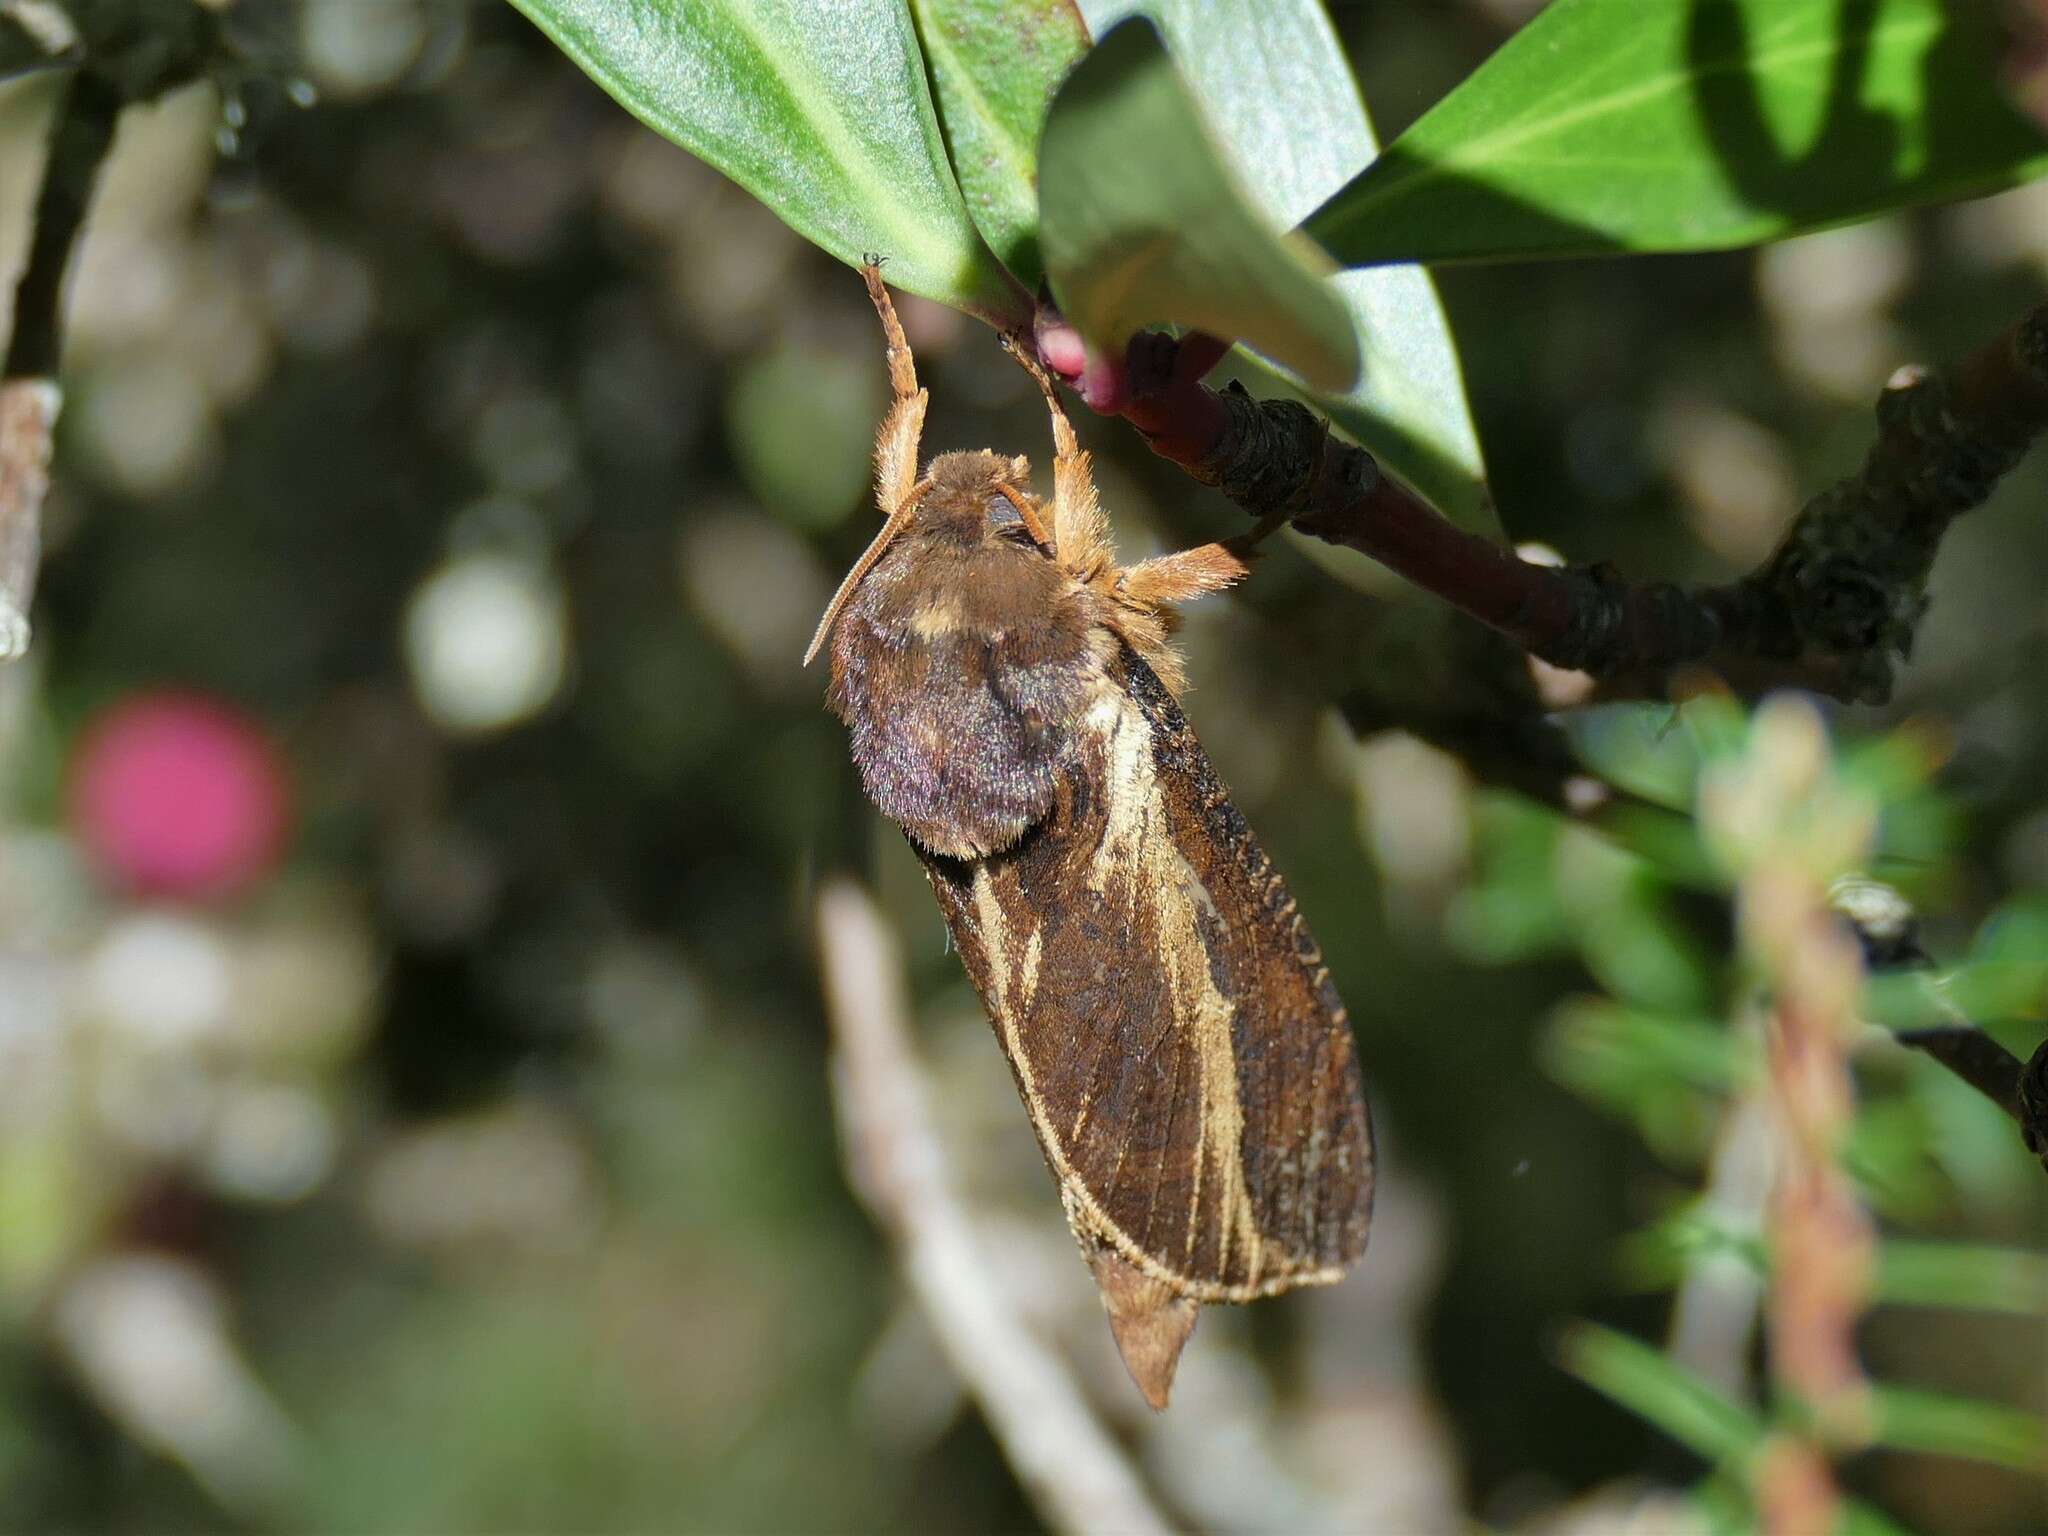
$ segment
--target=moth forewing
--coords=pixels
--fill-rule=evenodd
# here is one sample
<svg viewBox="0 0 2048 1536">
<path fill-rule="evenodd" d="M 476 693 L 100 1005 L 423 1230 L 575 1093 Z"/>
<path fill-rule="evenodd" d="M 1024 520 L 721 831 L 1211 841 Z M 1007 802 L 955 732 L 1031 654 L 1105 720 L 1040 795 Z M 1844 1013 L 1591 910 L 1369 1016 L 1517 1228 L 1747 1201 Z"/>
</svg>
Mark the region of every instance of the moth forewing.
<svg viewBox="0 0 2048 1536">
<path fill-rule="evenodd" d="M 1076 1234 L 1093 1265 L 1128 1365 L 1150 1400 L 1163 1400 L 1178 1352 L 1160 1346 L 1193 1326 L 1188 1303 L 1241 1301 L 1338 1278 L 1364 1249 L 1372 1188 L 1371 1138 L 1348 1022 L 1295 905 L 1226 794 L 1172 697 L 1140 658 L 1125 650 L 1105 672 L 1103 692 L 1076 726 L 1081 738 L 1047 815 L 1016 847 L 987 859 L 955 861 L 920 850 L 959 953 L 989 1010 Z"/>
<path fill-rule="evenodd" d="M 1045 509 L 1023 487 L 1029 465 L 989 453 L 944 454 L 916 472 L 924 396 L 885 291 L 870 268 L 869 288 L 885 323 L 896 402 L 877 444 L 878 495 L 889 521 L 836 594 L 814 644 L 831 645 L 831 705 L 850 728 L 854 758 L 871 799 L 909 834 L 1009 1062 L 1128 1368 L 1149 1401 L 1161 1407 L 1201 1303 L 1240 1301 L 1338 1278 L 1364 1248 L 1373 1181 L 1370 1128 L 1347 1018 L 1297 910 L 1180 713 L 1170 603 L 1220 589 L 1244 574 L 1238 554 L 1217 544 L 1119 568 L 1087 467 L 1049 380 L 1020 352 L 1045 391 L 1055 437 L 1055 502 Z"/>
</svg>

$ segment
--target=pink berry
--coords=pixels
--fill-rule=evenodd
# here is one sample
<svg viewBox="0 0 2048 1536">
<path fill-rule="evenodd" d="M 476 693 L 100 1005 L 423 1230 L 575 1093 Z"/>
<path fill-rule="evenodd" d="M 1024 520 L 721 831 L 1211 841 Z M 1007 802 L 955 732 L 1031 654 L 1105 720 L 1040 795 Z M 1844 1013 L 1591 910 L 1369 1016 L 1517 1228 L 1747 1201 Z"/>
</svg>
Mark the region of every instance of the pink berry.
<svg viewBox="0 0 2048 1536">
<path fill-rule="evenodd" d="M 73 757 L 69 806 L 75 832 L 109 881 L 138 894 L 195 900 L 226 895 L 270 871 L 283 851 L 288 821 L 288 790 L 284 769 L 265 735 L 253 722 L 219 702 L 195 693 L 165 692 L 134 696 L 105 711 L 88 727 Z"/>
</svg>

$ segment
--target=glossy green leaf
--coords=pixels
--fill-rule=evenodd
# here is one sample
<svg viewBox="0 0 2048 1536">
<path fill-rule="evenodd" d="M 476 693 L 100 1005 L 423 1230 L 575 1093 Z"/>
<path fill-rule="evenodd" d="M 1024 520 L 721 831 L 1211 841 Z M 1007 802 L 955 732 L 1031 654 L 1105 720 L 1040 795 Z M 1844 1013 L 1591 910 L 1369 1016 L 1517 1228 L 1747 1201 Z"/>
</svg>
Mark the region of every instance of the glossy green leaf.
<svg viewBox="0 0 2048 1536">
<path fill-rule="evenodd" d="M 1329 263 L 1309 242 L 1276 232 L 1234 181 L 1155 27 L 1145 18 L 1132 18 L 1106 33 L 1059 89 L 1045 124 L 1040 161 L 1041 247 L 1052 288 L 1066 316 L 1097 346 L 1113 350 L 1146 325 L 1177 324 L 1244 341 L 1326 388 L 1346 388 L 1358 378 L 1359 357 L 1350 314 L 1331 282 Z"/>
<path fill-rule="evenodd" d="M 1328 15 L 1316 0 L 1083 0 L 1084 12 L 1098 36 L 1120 18 L 1141 10 L 1154 17 L 1207 115 L 1236 178 L 1276 225 L 1295 226 L 1378 153 L 1378 142 Z M 1253 359 L 1256 393 L 1292 392 L 1321 411 L 1462 528 L 1499 537 L 1500 529 L 1448 324 L 1431 277 L 1418 266 L 1340 273 L 1335 282 L 1348 308 L 1362 357 L 1362 377 L 1349 393 L 1316 392 Z M 1363 556 L 1305 539 L 1317 557 L 1339 564 L 1369 564 Z"/>
<path fill-rule="evenodd" d="M 888 257 L 891 283 L 1008 325 L 1023 319 L 1029 305 L 984 246 L 954 180 L 926 81 L 924 63 L 905 0 L 845 0 L 823 7 L 790 0 L 515 0 L 515 4 L 614 98 L 654 130 L 705 160 L 758 197 L 791 227 L 842 260 L 855 264 L 870 250 Z"/>
<path fill-rule="evenodd" d="M 1979 195 L 2048 173 L 2048 136 L 2014 112 L 1993 88 L 1999 34 L 1994 6 L 1923 0 L 1555 0 L 1309 220 L 1308 229 L 1346 265 L 1714 249 L 1748 245 L 1912 205 Z"/>
<path fill-rule="evenodd" d="M 1294 227 L 1360 169 L 1375 147 L 1347 63 L 1324 10 L 1317 0 L 1080 0 L 1091 33 L 1100 39 L 1132 15 L 1146 15 L 1159 29 L 1241 187 L 1275 225 Z"/>
<path fill-rule="evenodd" d="M 1054 91 L 1089 45 L 1089 33 L 1073 0 L 911 0 L 954 172 L 974 222 L 995 254 L 1026 288 L 1035 290 L 1043 274 L 1038 245 L 1038 138 Z"/>
<path fill-rule="evenodd" d="M 1690 813 L 1693 806 L 1700 764 L 1697 742 L 1687 733 L 1676 729 L 1677 708 L 1669 703 L 1626 703 L 1599 705 L 1569 713 L 1561 722 L 1575 759 L 1605 781 L 1655 805 Z"/>
</svg>

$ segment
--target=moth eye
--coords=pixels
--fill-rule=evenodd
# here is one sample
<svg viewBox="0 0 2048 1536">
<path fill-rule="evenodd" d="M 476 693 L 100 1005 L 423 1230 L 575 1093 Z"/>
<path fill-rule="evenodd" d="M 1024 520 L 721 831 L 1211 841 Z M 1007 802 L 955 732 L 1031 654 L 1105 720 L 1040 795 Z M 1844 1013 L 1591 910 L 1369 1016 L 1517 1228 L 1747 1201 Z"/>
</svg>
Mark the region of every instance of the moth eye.
<svg viewBox="0 0 2048 1536">
<path fill-rule="evenodd" d="M 985 514 L 991 528 L 1000 531 L 1024 526 L 1022 514 L 1010 498 L 1003 493 L 993 493 L 985 503 Z"/>
</svg>

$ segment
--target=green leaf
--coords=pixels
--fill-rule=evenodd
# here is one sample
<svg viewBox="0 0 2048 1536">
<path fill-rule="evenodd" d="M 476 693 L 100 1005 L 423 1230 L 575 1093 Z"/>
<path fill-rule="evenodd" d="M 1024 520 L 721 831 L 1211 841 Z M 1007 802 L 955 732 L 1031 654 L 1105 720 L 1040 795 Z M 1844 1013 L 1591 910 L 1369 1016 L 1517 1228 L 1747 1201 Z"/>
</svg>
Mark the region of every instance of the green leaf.
<svg viewBox="0 0 2048 1536">
<path fill-rule="evenodd" d="M 1627 1335 L 1594 1324 L 1578 1323 L 1568 1329 L 1560 1343 L 1561 1364 L 1568 1372 L 1713 1463 L 1729 1460 L 1752 1452 L 1763 1438 L 1763 1426 L 1749 1411 L 1645 1343 Z"/>
<path fill-rule="evenodd" d="M 1084 13 L 1099 36 L 1114 22 L 1141 9 L 1155 19 L 1208 117 L 1227 162 L 1270 219 L 1283 227 L 1297 224 L 1371 160 L 1379 145 L 1329 18 L 1317 0 L 1083 0 Z M 1429 274 L 1416 266 L 1342 273 L 1334 281 L 1348 309 L 1362 357 L 1362 377 L 1350 392 L 1316 392 L 1256 359 L 1248 359 L 1258 393 L 1288 392 L 1319 409 L 1460 527 L 1498 537 L 1501 532 L 1448 323 Z M 1364 557 L 1312 540 L 1302 541 L 1318 558 L 1341 564 L 1366 564 Z"/>
<path fill-rule="evenodd" d="M 1595 977 L 1621 1001 L 1668 1013 L 1706 1013 L 1717 1007 L 1718 965 L 1670 908 L 1660 880 L 1643 862 L 1594 829 L 1573 826 L 1563 831 L 1554 868 L 1554 900 L 1562 907 L 1582 956 Z"/>
<path fill-rule="evenodd" d="M 1060 87 L 1047 119 L 1040 150 L 1041 247 L 1052 288 L 1066 316 L 1096 346 L 1116 350 L 1143 326 L 1173 323 L 1244 341 L 1327 388 L 1348 388 L 1358 376 L 1359 356 L 1349 313 L 1332 284 L 1327 260 L 1306 241 L 1275 232 L 1233 182 L 1154 25 L 1136 17 L 1110 30 Z"/>
<path fill-rule="evenodd" d="M 1546 1064 L 1568 1083 L 1653 1083 L 1663 1079 L 1714 1093 L 1730 1092 L 1752 1066 L 1753 1051 L 1716 1021 L 1671 1016 L 1623 1007 L 1596 996 L 1561 1002 L 1545 1050 Z"/>
<path fill-rule="evenodd" d="M 1313 0 L 1081 0 L 1081 9 L 1094 36 L 1104 38 L 1118 24 L 1135 15 L 1148 17 L 1163 35 L 1240 185 L 1274 225 L 1294 227 L 1359 170 L 1376 148 L 1345 58 L 1322 6 Z"/>
<path fill-rule="evenodd" d="M 1940 1210 L 1952 1191 L 1935 1157 L 1935 1139 L 1925 1111 L 1910 1098 L 1891 1097 L 1871 1100 L 1861 1106 L 1840 1149 L 1841 1163 L 1855 1180 L 1865 1201 L 1880 1214 L 1898 1220 L 1926 1220 Z M 1998 1112 L 1949 1074 L 1925 1062 L 1928 1069 L 1982 1103 L 1988 1116 Z"/>
<path fill-rule="evenodd" d="M 1759 1527 L 1753 1500 L 1745 1481 L 1724 1468 L 1703 1479 L 1689 1492 L 1714 1536 L 1751 1536 Z M 1852 1498 L 1841 1502 L 1832 1536 L 1913 1536 L 1913 1532 L 1870 1505 Z"/>
<path fill-rule="evenodd" d="M 1028 316 L 1029 304 L 983 246 L 950 169 L 905 0 L 844 0 L 825 8 L 795 0 L 514 0 L 521 10 L 613 97 L 653 129 L 743 185 L 800 234 L 852 265 L 872 250 L 888 257 L 891 283 L 1008 326 Z"/>
<path fill-rule="evenodd" d="M 1703 1258 L 1732 1258 L 1759 1276 L 1768 1270 L 1764 1240 L 1758 1233 L 1737 1231 L 1699 1201 L 1623 1238 L 1616 1246 L 1615 1267 L 1621 1282 L 1631 1290 L 1648 1292 L 1671 1289 Z"/>
<path fill-rule="evenodd" d="M 1901 1525 L 1880 1510 L 1854 1499 L 1844 1501 L 1838 1519 L 1836 1536 L 1913 1536 L 1911 1529 Z"/>
<path fill-rule="evenodd" d="M 1874 1388 L 1876 1415 L 1875 1443 L 1889 1448 L 1972 1459 L 2035 1473 L 2048 1463 L 2048 1423 L 2035 1416 L 1996 1405 L 1914 1389 L 1880 1385 Z"/>
<path fill-rule="evenodd" d="M 2021 1249 L 1887 1237 L 1879 1246 L 1874 1296 L 1882 1304 L 1980 1311 L 2035 1317 L 2048 1310 L 2048 1258 Z M 1695 1255 L 1733 1256 L 1760 1276 L 1769 1271 L 1765 1242 L 1754 1232 L 1733 1229 L 1702 1204 L 1683 1209 L 1623 1239 L 1617 1250 L 1617 1265 L 1629 1285 L 1645 1290 L 1666 1288 L 1677 1281 Z"/>
<path fill-rule="evenodd" d="M 2048 1257 L 2027 1251 L 1957 1243 L 1888 1239 L 1880 1245 L 1876 1294 L 1886 1303 L 2006 1312 L 2036 1318 L 2048 1312 Z"/>
<path fill-rule="evenodd" d="M 1539 1043 L 1539 1060 L 1549 1076 L 1589 1101 L 1631 1121 L 1654 1152 L 1668 1164 L 1690 1166 L 1701 1159 L 1726 1108 L 1719 1097 L 1754 1069 L 1754 1052 L 1719 1023 L 1670 1017 L 1624 1008 L 1602 998 L 1582 998 L 1562 1003 Z"/>
<path fill-rule="evenodd" d="M 911 0 L 954 172 L 974 222 L 993 252 L 1027 289 L 1035 290 L 1043 275 L 1038 246 L 1038 139 L 1053 93 L 1089 44 L 1089 33 L 1073 0 Z"/>
<path fill-rule="evenodd" d="M 2048 138 L 2004 103 L 1993 86 L 1999 34 L 1993 5 L 1921 0 L 1555 0 L 1309 220 L 1307 229 L 1346 265 L 1718 249 L 1754 244 L 1907 206 L 1979 195 L 2048 173 Z"/>
<path fill-rule="evenodd" d="M 1576 760 L 1608 782 L 1655 805 L 1688 813 L 1692 810 L 1701 763 L 1697 742 L 1687 733 L 1677 729 L 1678 709 L 1669 703 L 1628 703 L 1599 705 L 1570 712 L 1561 723 Z"/>
<path fill-rule="evenodd" d="M 1701 842 L 1696 821 L 1688 815 L 1618 798 L 1583 818 L 1583 825 L 1644 862 L 1664 881 L 1684 889 L 1720 891 L 1724 887 L 1723 877 Z"/>
<path fill-rule="evenodd" d="M 1767 1428 L 1753 1412 L 1644 1342 L 1606 1327 L 1582 1322 L 1569 1327 L 1560 1343 L 1560 1362 L 1567 1371 L 1711 1463 L 1724 1464 L 1752 1457 L 1764 1443 Z M 1879 1441 L 1894 1447 L 1938 1451 L 2034 1470 L 2040 1464 L 2042 1424 L 2028 1415 L 1894 1388 L 1878 1387 Z M 1859 1536 L 1904 1536 L 1904 1530 L 1882 1513 L 1856 1500 L 1845 1504 L 1839 1530 Z M 2030 1450 L 2033 1462 L 2014 1459 Z"/>
</svg>

